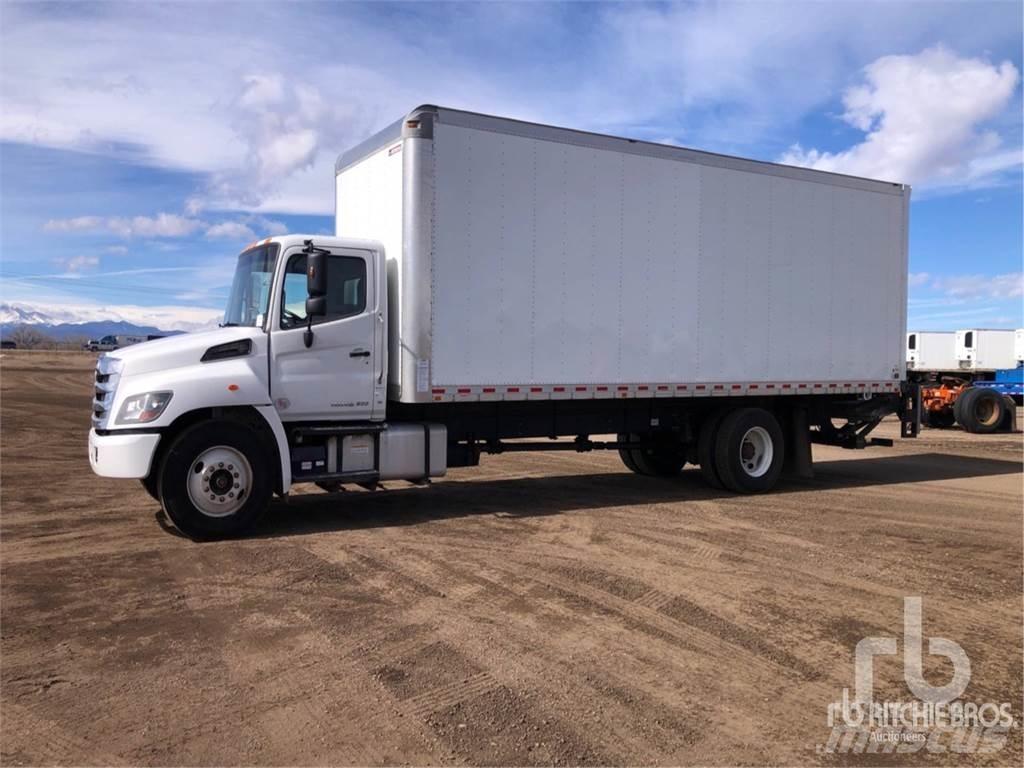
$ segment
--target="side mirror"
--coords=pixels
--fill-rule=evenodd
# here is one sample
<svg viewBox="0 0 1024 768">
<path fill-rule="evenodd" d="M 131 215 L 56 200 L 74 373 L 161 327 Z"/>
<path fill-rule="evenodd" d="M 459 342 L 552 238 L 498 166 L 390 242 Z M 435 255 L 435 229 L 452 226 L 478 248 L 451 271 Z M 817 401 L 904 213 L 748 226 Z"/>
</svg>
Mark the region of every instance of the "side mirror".
<svg viewBox="0 0 1024 768">
<path fill-rule="evenodd" d="M 307 298 L 305 304 L 307 320 L 307 327 L 303 337 L 305 348 L 312 347 L 314 335 L 312 331 L 312 320 L 314 316 L 326 316 L 327 310 L 328 263 L 327 253 L 312 249 L 312 242 L 308 240 L 309 251 L 307 255 Z"/>
<path fill-rule="evenodd" d="M 328 276 L 328 261 L 326 252 L 315 251 L 307 255 L 307 295 L 312 298 L 321 298 L 327 296 Z M 307 315 L 310 312 L 307 303 Z M 316 314 L 324 314 L 323 311 Z"/>
<path fill-rule="evenodd" d="M 305 313 L 308 318 L 323 316 L 327 314 L 327 297 L 323 295 L 311 295 L 306 299 L 305 306 Z"/>
</svg>

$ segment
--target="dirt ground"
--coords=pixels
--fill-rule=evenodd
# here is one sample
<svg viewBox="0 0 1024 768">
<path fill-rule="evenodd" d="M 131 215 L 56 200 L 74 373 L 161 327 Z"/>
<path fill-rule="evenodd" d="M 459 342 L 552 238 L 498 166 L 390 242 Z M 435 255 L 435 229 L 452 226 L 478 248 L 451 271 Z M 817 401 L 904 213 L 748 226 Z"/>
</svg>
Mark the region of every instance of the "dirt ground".
<svg viewBox="0 0 1024 768">
<path fill-rule="evenodd" d="M 1002 750 L 987 754 L 831 754 L 820 749 L 828 741 L 827 706 L 854 685 L 853 648 L 865 636 L 903 637 L 903 597 L 922 597 L 925 635 L 950 638 L 964 647 L 972 666 L 965 701 L 1011 703 L 1018 723 L 1022 716 L 1022 445 L 1020 435 L 983 436 L 927 429 L 919 440 L 858 452 L 816 447 L 816 480 L 784 482 L 778 492 L 750 499 L 708 489 L 692 468 L 675 480 L 633 476 L 612 453 L 516 454 L 488 458 L 425 489 L 395 482 L 379 492 L 300 493 L 275 506 L 252 539 L 198 545 L 161 526 L 157 507 L 137 482 L 99 479 L 89 471 L 86 453 L 92 356 L 4 352 L 2 359 L 2 515 L 0 519 L 0 754 L 3 764 L 280 765 L 476 764 L 499 765 L 982 764 L 1021 765 L 1020 727 L 1012 729 Z M 910 701 L 899 655 L 875 659 L 875 697 Z M 950 680 L 951 666 L 929 655 L 925 673 L 936 686 Z M 886 423 L 878 434 L 896 437 L 897 425 Z"/>
</svg>

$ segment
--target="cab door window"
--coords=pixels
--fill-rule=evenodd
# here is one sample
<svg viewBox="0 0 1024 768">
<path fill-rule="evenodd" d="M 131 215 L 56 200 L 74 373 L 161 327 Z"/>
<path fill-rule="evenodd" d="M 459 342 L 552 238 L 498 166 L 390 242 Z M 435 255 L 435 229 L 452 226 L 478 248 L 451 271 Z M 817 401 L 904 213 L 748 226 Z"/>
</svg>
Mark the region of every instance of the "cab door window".
<svg viewBox="0 0 1024 768">
<path fill-rule="evenodd" d="M 358 315 L 366 310 L 366 262 L 363 258 L 331 254 L 329 258 L 328 273 L 327 312 L 325 316 L 313 318 L 313 323 L 318 324 Z M 307 325 L 305 302 L 308 296 L 306 288 L 306 254 L 296 254 L 289 259 L 285 273 L 281 309 L 280 325 L 282 329 L 294 328 Z"/>
</svg>

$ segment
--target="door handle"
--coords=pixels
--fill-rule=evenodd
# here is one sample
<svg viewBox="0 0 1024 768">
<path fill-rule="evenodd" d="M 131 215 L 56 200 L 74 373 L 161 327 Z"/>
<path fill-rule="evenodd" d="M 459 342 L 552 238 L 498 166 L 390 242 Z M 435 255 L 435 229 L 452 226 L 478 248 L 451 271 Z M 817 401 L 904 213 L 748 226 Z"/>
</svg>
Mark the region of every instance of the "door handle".
<svg viewBox="0 0 1024 768">
<path fill-rule="evenodd" d="M 353 358 L 362 357 L 369 357 L 372 353 L 368 350 L 355 350 L 351 352 L 350 351 L 349 356 Z"/>
</svg>

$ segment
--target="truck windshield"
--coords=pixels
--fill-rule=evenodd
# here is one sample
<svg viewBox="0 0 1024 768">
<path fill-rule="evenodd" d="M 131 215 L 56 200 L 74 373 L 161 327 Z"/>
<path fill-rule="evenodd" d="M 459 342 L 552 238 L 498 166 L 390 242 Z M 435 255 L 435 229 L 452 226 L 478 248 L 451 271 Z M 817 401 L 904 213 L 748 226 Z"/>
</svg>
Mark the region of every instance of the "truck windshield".
<svg viewBox="0 0 1024 768">
<path fill-rule="evenodd" d="M 239 255 L 223 325 L 261 326 L 267 310 L 273 273 L 279 247 L 275 242 L 244 251 Z"/>
</svg>

